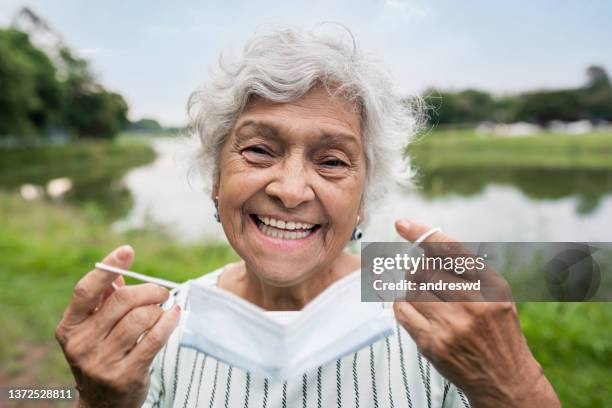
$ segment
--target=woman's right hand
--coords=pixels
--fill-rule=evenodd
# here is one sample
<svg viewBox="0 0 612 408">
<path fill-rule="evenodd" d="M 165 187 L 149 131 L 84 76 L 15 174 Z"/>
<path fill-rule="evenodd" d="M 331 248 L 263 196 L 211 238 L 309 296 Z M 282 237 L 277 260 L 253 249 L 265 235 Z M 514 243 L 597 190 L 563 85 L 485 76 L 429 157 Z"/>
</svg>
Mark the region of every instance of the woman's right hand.
<svg viewBox="0 0 612 408">
<path fill-rule="evenodd" d="M 165 312 L 159 305 L 168 299 L 169 291 L 155 284 L 125 285 L 120 275 L 94 269 L 83 277 L 75 286 L 71 301 L 56 329 L 55 333 L 73 373 L 79 393 L 79 407 L 141 407 L 146 397 L 149 386 L 149 368 L 157 352 L 163 347 L 177 324 L 180 312 L 177 305 Z M 114 250 L 104 259 L 104 263 L 126 269 L 131 265 L 134 255 L 133 249 L 128 245 Z"/>
</svg>

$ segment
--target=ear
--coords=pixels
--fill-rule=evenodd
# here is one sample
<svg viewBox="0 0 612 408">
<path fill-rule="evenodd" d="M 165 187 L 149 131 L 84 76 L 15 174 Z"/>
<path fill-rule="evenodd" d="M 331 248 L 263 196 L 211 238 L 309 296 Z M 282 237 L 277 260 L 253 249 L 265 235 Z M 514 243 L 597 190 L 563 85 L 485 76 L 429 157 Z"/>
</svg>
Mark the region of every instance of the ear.
<svg viewBox="0 0 612 408">
<path fill-rule="evenodd" d="M 361 206 L 360 207 L 358 212 L 359 220 L 360 220 L 359 224 L 363 224 L 365 221 L 365 210 L 363 205 Z"/>
</svg>

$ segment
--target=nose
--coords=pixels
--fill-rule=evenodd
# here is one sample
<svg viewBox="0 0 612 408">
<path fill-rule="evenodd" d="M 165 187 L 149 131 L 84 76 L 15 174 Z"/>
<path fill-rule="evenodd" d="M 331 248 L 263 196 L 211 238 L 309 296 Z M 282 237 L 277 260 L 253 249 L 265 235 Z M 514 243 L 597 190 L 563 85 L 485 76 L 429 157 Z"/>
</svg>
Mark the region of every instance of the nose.
<svg viewBox="0 0 612 408">
<path fill-rule="evenodd" d="M 276 198 L 281 201 L 285 208 L 296 208 L 301 204 L 313 200 L 315 196 L 314 191 L 309 181 L 307 166 L 303 159 L 296 156 L 286 160 L 283 166 L 279 168 L 279 174 L 266 186 L 265 191 L 268 195 Z"/>
</svg>

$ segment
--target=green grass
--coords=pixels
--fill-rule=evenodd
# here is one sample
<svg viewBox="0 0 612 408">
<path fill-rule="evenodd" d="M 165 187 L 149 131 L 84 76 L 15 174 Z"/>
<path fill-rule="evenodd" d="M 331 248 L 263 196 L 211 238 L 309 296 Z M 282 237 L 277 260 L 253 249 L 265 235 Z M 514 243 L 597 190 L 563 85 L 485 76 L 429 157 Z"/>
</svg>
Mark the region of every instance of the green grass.
<svg viewBox="0 0 612 408">
<path fill-rule="evenodd" d="M 563 402 L 563 406 L 572 407 L 612 407 L 612 381 L 610 381 L 610 363 L 612 359 L 612 305 L 608 303 L 552 303 L 524 303 L 518 305 L 522 327 L 532 351 Z"/>
<path fill-rule="evenodd" d="M 408 151 L 412 159 L 412 164 L 422 171 L 431 171 L 439 169 L 465 168 L 532 169 L 566 169 L 612 170 L 612 133 L 594 133 L 579 135 L 570 135 L 546 133 L 528 137 L 505 137 L 490 135 L 478 135 L 472 130 L 461 130 L 435 130 L 418 138 L 409 146 Z"/>
</svg>

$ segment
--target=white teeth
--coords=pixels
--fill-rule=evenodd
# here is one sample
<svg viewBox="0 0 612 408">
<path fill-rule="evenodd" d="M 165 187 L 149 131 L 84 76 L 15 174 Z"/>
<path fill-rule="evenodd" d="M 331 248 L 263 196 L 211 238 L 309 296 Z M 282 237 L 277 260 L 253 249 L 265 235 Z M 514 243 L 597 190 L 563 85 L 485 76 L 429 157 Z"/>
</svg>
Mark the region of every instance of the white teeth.
<svg viewBox="0 0 612 408">
<path fill-rule="evenodd" d="M 258 228 L 266 235 L 276 238 L 289 239 L 299 239 L 304 238 L 313 232 L 308 230 L 304 231 L 291 231 L 278 229 L 271 226 L 266 225 L 258 224 Z"/>
<path fill-rule="evenodd" d="M 301 230 L 310 229 L 316 225 L 312 224 L 297 222 L 280 220 L 268 217 L 258 216 L 257 217 L 260 221 L 266 225 L 269 225 L 280 229 L 291 230 Z"/>
</svg>

